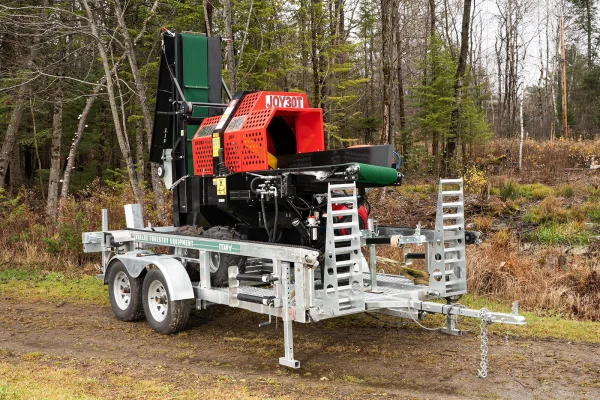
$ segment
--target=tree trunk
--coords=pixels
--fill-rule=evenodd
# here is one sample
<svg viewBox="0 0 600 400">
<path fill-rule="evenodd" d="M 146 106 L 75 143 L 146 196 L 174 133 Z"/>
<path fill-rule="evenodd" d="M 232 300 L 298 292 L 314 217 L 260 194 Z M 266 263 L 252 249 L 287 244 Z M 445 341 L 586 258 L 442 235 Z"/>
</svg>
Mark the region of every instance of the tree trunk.
<svg viewBox="0 0 600 400">
<path fill-rule="evenodd" d="M 143 132 L 143 129 L 139 121 L 136 121 L 135 125 L 136 135 L 136 162 L 138 173 L 138 181 L 144 181 L 146 180 L 144 156 L 146 150 L 145 141 L 145 136 Z"/>
<path fill-rule="evenodd" d="M 50 219 L 55 220 L 57 216 L 58 206 L 58 195 L 61 161 L 62 121 L 63 115 L 63 95 L 60 81 L 55 94 L 52 128 L 51 157 L 46 213 Z"/>
<path fill-rule="evenodd" d="M 140 188 L 135 169 L 135 166 L 131 154 L 131 150 L 126 138 L 124 136 L 119 116 L 114 89 L 112 74 L 109 65 L 108 56 L 105 48 L 100 38 L 94 19 L 94 15 L 91 10 L 89 5 L 88 0 L 81 0 L 87 14 L 92 35 L 96 41 L 100 57 L 102 61 L 111 111 L 115 129 L 121 152 L 125 161 L 129 176 L 131 186 L 137 203 L 143 206 L 143 192 Z"/>
<path fill-rule="evenodd" d="M 202 0 L 204 14 L 205 24 L 205 31 L 207 36 L 212 36 L 213 28 L 213 12 L 214 8 L 212 2 L 207 0 Z"/>
<path fill-rule="evenodd" d="M 70 148 L 69 155 L 67 159 L 67 164 L 64 173 L 61 194 L 61 199 L 64 200 L 68 195 L 72 171 L 76 168 L 74 165 L 79 144 L 86 126 L 86 121 L 92 107 L 99 92 L 102 88 L 106 78 L 103 76 L 93 90 L 91 95 L 87 100 L 84 108 L 79 118 L 78 128 Z M 147 24 L 154 14 L 158 5 L 158 1 L 155 1 L 147 17 L 144 21 L 140 30 L 133 42 L 134 46 L 142 37 L 145 33 Z M 121 56 L 113 66 L 111 73 L 114 75 L 126 57 L 127 51 L 121 55 Z M 103 161 L 103 154 L 99 157 L 98 169 L 101 173 Z M 99 177 L 103 176 L 100 172 Z M 100 140 L 103 141 L 103 136 Z"/>
<path fill-rule="evenodd" d="M 23 169 L 21 163 L 21 148 L 20 143 L 16 142 L 13 150 L 9 168 L 10 186 L 12 190 L 16 189 L 24 183 L 24 178 Z"/>
<path fill-rule="evenodd" d="M 91 96 L 87 99 L 85 107 L 79 117 L 78 127 L 72 142 L 67 160 L 67 164 L 64 172 L 61 193 L 61 202 L 67 198 L 72 174 L 75 168 L 75 162 L 78 146 L 81 140 L 86 125 L 86 121 L 99 91 L 101 87 L 99 83 L 94 89 Z"/>
<path fill-rule="evenodd" d="M 145 89 L 138 66 L 135 53 L 134 44 L 130 36 L 123 16 L 123 12 L 118 0 L 114 2 L 118 23 L 122 33 L 126 50 L 135 84 L 135 89 L 139 104 L 142 111 L 147 140 L 148 149 L 150 149 L 152 138 L 153 119 L 147 104 L 146 98 Z M 162 189 L 162 183 L 156 172 L 156 166 L 153 165 L 151 177 L 156 207 L 158 211 L 164 207 L 164 197 Z M 138 154 L 138 168 L 141 168 L 141 174 L 143 178 L 144 163 L 143 153 L 141 161 Z M 152 10 L 156 8 L 159 0 L 155 0 Z M 161 222 L 165 222 L 162 217 L 162 214 L 158 213 L 161 218 Z"/>
<path fill-rule="evenodd" d="M 437 175 L 439 174 L 440 159 L 440 140 L 438 132 L 434 131 L 432 135 L 432 153 L 434 161 L 434 174 Z M 436 5 L 435 0 L 429 0 L 429 39 L 433 38 L 436 33 Z M 428 84 L 427 76 L 428 72 L 426 69 L 423 73 L 423 84 L 424 86 Z M 431 77 L 435 75 L 435 65 L 432 65 Z"/>
<path fill-rule="evenodd" d="M 26 88 L 24 84 L 17 92 L 14 98 L 14 105 L 4 139 L 2 147 L 0 151 L 0 188 L 4 188 L 5 186 L 6 175 L 11 155 L 14 149 L 18 131 L 20 125 L 22 114 L 25 106 Z"/>
<path fill-rule="evenodd" d="M 402 61 L 401 56 L 403 52 L 400 28 L 400 24 L 398 24 L 397 37 L 397 47 L 396 51 L 397 65 L 396 74 L 397 72 L 398 100 L 398 120 L 401 139 L 401 147 L 400 151 L 404 159 L 408 156 L 409 142 L 409 134 L 406 130 L 405 102 L 404 91 Z"/>
<path fill-rule="evenodd" d="M 235 61 L 235 56 L 233 36 L 231 2 L 231 0 L 223 0 L 223 15 L 225 26 L 225 35 L 227 39 L 226 53 L 227 57 L 227 61 L 230 78 L 230 89 L 233 94 L 238 90 L 237 87 L 237 67 Z"/>
<path fill-rule="evenodd" d="M 395 3 L 393 0 L 381 0 L 381 14 L 382 50 L 381 54 L 382 60 L 382 70 L 383 104 L 382 125 L 381 142 L 390 144 L 394 146 L 393 116 L 392 113 L 393 80 L 392 67 L 392 36 L 394 7 Z"/>
<path fill-rule="evenodd" d="M 461 44 L 457 69 L 455 76 L 454 94 L 455 96 L 455 106 L 451 114 L 450 134 L 448 140 L 445 156 L 445 174 L 449 174 L 449 161 L 456 156 L 456 145 L 459 140 L 460 133 L 458 128 L 459 122 L 459 111 L 461 100 L 461 94 L 466 67 L 466 63 L 469 50 L 469 39 L 471 15 L 471 10 L 472 0 L 464 0 L 464 6 L 462 20 Z"/>
<path fill-rule="evenodd" d="M 0 150 L 0 189 L 5 187 L 5 183 L 6 175 L 9 163 L 9 159 L 14 148 L 21 119 L 24 108 L 28 87 L 27 89 L 28 84 L 22 84 L 17 92 L 15 96 L 14 106 L 6 132 L 3 144 Z M 30 48 L 29 57 L 25 64 L 27 68 L 31 67 L 37 55 L 40 38 L 39 32 L 37 32 L 33 39 L 33 43 Z M 48 0 L 43 0 L 43 7 L 48 7 Z"/>
<path fill-rule="evenodd" d="M 586 13 L 585 29 L 587 36 L 587 59 L 588 67 L 592 69 L 593 63 L 592 39 L 593 27 L 593 19 L 592 8 L 589 0 L 584 0 L 584 5 Z"/>
</svg>

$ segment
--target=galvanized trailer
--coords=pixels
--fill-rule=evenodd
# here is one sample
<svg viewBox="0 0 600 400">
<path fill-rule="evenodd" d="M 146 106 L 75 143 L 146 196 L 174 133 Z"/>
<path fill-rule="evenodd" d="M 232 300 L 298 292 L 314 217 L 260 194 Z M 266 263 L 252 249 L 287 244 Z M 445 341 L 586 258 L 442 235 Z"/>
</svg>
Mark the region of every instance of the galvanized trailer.
<svg viewBox="0 0 600 400">
<path fill-rule="evenodd" d="M 358 230 L 357 193 L 355 183 L 328 185 L 326 216 L 326 247 L 319 266 L 320 253 L 314 248 L 237 240 L 219 240 L 177 233 L 175 227 L 144 227 L 139 205 L 125 205 L 127 229 L 108 231 L 107 213 L 103 212 L 102 231 L 83 233 L 84 252 L 102 252 L 102 274 L 98 276 L 108 285 L 112 308 L 118 318 L 133 321 L 144 316 L 158 333 L 172 333 L 184 328 L 194 299 L 196 309 L 204 309 L 211 304 L 224 304 L 281 319 L 284 329 L 284 356 L 279 359 L 279 364 L 298 369 L 301 363 L 294 358 L 292 322 L 311 323 L 326 319 L 363 312 L 379 313 L 419 321 L 429 314 L 446 315 L 446 322 L 440 332 L 459 336 L 461 332 L 456 323 L 459 316 L 481 319 L 482 354 L 479 375 L 485 377 L 487 373 L 487 326 L 493 322 L 517 325 L 525 324 L 525 318 L 520 316 L 515 302 L 512 314 L 470 309 L 457 303 L 459 297 L 467 292 L 466 283 L 465 240 L 462 180 L 440 180 L 435 229 L 379 227 L 369 218 L 368 229 Z M 419 285 L 403 276 L 375 272 L 375 244 L 384 244 L 404 248 L 404 262 L 409 265 L 412 259 L 424 259 L 429 278 L 429 285 Z M 239 274 L 238 265 L 230 265 L 228 287 L 211 287 L 210 273 L 224 257 L 245 256 L 246 271 Z M 366 271 L 361 253 L 361 247 L 368 247 L 370 262 Z M 199 280 L 191 279 L 187 269 L 195 264 L 199 270 Z M 158 246 L 172 248 L 171 254 L 150 251 Z M 324 268 L 324 281 L 316 277 L 314 270 Z M 413 246 L 424 246 L 424 252 L 413 252 Z M 335 204 L 347 204 L 348 208 L 336 209 Z M 446 304 L 432 300 L 445 299 Z M 343 229 L 351 233 L 339 235 Z M 339 216 L 351 217 L 340 220 Z"/>
</svg>

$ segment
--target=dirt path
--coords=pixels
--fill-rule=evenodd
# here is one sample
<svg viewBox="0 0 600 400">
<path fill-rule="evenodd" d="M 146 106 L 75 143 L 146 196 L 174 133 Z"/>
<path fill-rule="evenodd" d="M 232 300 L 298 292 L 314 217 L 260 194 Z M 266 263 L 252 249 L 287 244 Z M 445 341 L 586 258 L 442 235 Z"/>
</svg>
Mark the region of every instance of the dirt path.
<svg viewBox="0 0 600 400">
<path fill-rule="evenodd" d="M 458 338 L 408 327 L 381 327 L 378 322 L 368 323 L 364 317 L 348 317 L 335 323 L 327 322 L 310 325 L 295 325 L 296 358 L 302 361 L 302 369 L 295 371 L 280 367 L 276 364 L 283 351 L 282 326 L 256 327 L 263 317 L 245 311 L 216 307 L 203 311 L 195 311 L 185 332 L 168 337 L 156 335 L 145 322 L 127 323 L 117 321 L 108 307 L 23 302 L 13 298 L 5 298 L 0 316 L 0 362 L 16 364 L 32 353 L 44 355 L 39 362 L 76 367 L 78 374 L 97 374 L 101 370 L 114 369 L 130 377 L 158 378 L 172 385 L 190 385 L 202 377 L 204 381 L 229 379 L 261 397 L 287 396 L 291 398 L 445 398 L 600 398 L 600 346 L 577 343 L 526 340 L 494 336 L 490 338 L 490 376 L 485 380 L 476 377 L 479 341 L 473 333 Z M 199 390 L 198 398 L 204 398 Z"/>
</svg>

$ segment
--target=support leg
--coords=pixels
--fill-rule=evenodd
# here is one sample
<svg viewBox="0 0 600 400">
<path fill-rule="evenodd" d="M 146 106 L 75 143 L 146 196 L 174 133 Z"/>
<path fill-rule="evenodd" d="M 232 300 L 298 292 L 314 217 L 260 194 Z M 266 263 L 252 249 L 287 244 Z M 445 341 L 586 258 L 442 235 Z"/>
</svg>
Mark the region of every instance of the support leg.
<svg viewBox="0 0 600 400">
<path fill-rule="evenodd" d="M 300 362 L 294 359 L 293 344 L 293 333 L 292 324 L 294 317 L 294 310 L 291 306 L 291 296 L 290 267 L 290 263 L 282 263 L 282 269 L 281 273 L 282 277 L 281 281 L 283 290 L 282 297 L 283 302 L 282 306 L 284 311 L 282 316 L 284 328 L 284 336 L 285 356 L 279 359 L 279 364 L 291 368 L 300 368 Z"/>
<path fill-rule="evenodd" d="M 457 315 L 446 315 L 446 326 L 440 330 L 443 333 L 458 336 L 462 336 L 462 332 L 461 330 L 456 328 L 456 325 Z"/>
<path fill-rule="evenodd" d="M 283 322 L 284 328 L 284 336 L 285 356 L 279 359 L 279 364 L 285 366 L 292 368 L 300 368 L 300 361 L 294 359 L 293 338 L 292 320 L 288 320 Z"/>
</svg>

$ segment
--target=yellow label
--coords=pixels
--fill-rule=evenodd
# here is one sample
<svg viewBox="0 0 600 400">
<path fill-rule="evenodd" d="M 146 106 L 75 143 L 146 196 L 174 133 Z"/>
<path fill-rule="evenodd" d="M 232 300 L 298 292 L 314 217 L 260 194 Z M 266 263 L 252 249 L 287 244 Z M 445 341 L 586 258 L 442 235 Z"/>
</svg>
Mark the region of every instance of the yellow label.
<svg viewBox="0 0 600 400">
<path fill-rule="evenodd" d="M 226 195 L 227 191 L 226 186 L 226 178 L 217 178 L 213 180 L 214 185 L 218 186 L 217 187 L 217 194 L 218 196 L 222 196 Z"/>
<path fill-rule="evenodd" d="M 220 145 L 220 141 L 219 137 L 213 137 L 212 142 L 213 157 L 218 157 L 219 153 Z"/>
</svg>

